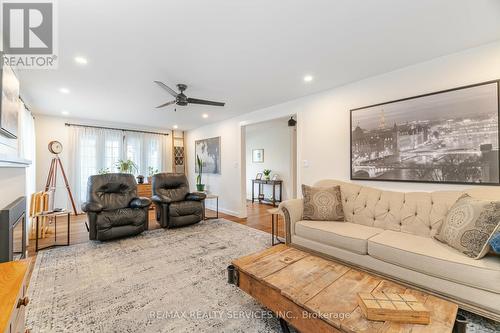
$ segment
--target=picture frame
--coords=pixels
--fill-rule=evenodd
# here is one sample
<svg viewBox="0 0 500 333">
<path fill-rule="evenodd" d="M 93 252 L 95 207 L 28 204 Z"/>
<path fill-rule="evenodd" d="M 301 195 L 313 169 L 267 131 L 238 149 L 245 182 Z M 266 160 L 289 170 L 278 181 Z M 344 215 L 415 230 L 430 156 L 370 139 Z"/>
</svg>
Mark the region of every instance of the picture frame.
<svg viewBox="0 0 500 333">
<path fill-rule="evenodd" d="M 263 163 L 264 161 L 264 149 L 253 149 L 252 152 L 252 163 Z"/>
<path fill-rule="evenodd" d="M 381 103 L 350 110 L 350 180 L 359 180 L 409 182 L 478 185 L 500 185 L 499 172 L 500 160 L 498 149 L 500 138 L 499 124 L 500 104 L 500 80 L 494 80 Z"/>
<path fill-rule="evenodd" d="M 221 174 L 221 136 L 194 141 L 195 143 L 195 161 L 198 155 L 203 162 L 203 173 L 210 174 Z M 198 166 L 199 165 L 195 164 L 195 172 L 198 173 Z"/>
<path fill-rule="evenodd" d="M 277 181 L 278 179 L 278 174 L 274 174 L 271 179 L 273 181 Z"/>
<path fill-rule="evenodd" d="M 8 65 L 2 62 L 0 65 L 0 89 L 2 94 L 0 104 L 0 133 L 1 135 L 10 139 L 17 139 L 18 133 L 18 116 L 20 108 L 19 92 L 20 88 L 19 81 L 13 69 Z M 0 52 L 0 56 L 3 57 L 4 53 Z"/>
<path fill-rule="evenodd" d="M 255 180 L 256 179 L 257 180 L 262 180 L 262 178 L 263 174 L 261 173 L 257 173 L 256 176 Z"/>
</svg>

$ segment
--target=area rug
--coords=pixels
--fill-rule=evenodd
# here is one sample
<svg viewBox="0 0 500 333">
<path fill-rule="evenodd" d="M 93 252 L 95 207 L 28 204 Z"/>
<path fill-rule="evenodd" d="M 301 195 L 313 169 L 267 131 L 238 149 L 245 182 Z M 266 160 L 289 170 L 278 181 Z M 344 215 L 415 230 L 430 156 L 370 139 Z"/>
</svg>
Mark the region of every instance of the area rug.
<svg viewBox="0 0 500 333">
<path fill-rule="evenodd" d="M 226 266 L 234 259 L 269 247 L 271 238 L 267 233 L 232 222 L 220 219 L 206 221 L 186 228 L 147 231 L 138 236 L 104 243 L 92 242 L 42 251 L 38 254 L 29 288 L 29 296 L 32 301 L 27 308 L 27 326 L 33 332 L 255 332 L 279 332 L 279 321 L 235 286 L 227 284 Z"/>
<path fill-rule="evenodd" d="M 27 326 L 33 332 L 225 332 L 280 332 L 278 321 L 272 314 L 235 286 L 227 284 L 226 267 L 233 259 L 270 247 L 270 234 L 222 219 L 205 221 L 192 226 L 178 229 L 148 231 L 138 236 L 110 242 L 90 242 L 42 251 L 38 253 L 29 288 L 30 304 L 27 308 Z M 468 332 L 498 332 L 497 324 L 466 313 L 471 322 L 468 327 Z"/>
</svg>

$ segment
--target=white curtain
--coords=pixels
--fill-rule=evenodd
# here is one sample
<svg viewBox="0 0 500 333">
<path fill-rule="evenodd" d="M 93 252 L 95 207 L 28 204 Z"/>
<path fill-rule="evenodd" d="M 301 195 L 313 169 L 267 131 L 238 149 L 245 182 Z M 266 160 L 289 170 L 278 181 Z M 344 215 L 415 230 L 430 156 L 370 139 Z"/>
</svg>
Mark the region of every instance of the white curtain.
<svg viewBox="0 0 500 333">
<path fill-rule="evenodd" d="M 102 172 L 117 172 L 116 162 L 129 159 L 137 165 L 138 169 L 134 174 L 147 176 L 150 168 L 160 171 L 166 170 L 168 158 L 166 151 L 168 142 L 166 135 L 98 128 L 75 126 L 69 126 L 70 136 L 70 182 L 74 193 L 75 201 L 78 207 L 86 200 L 87 184 L 88 177 Z"/>
<path fill-rule="evenodd" d="M 149 175 L 150 170 L 157 171 L 167 170 L 167 158 L 166 154 L 167 146 L 167 135 L 158 134 L 135 132 L 131 132 L 125 131 L 125 158 L 134 161 L 138 167 L 136 174 L 147 176 Z"/>
<path fill-rule="evenodd" d="M 20 156 L 25 159 L 31 161 L 31 164 L 25 169 L 26 177 L 25 191 L 27 200 L 27 212 L 30 212 L 30 197 L 36 190 L 36 146 L 35 125 L 32 113 L 27 109 L 23 103 L 20 103 L 19 124 L 20 131 L 19 136 L 19 141 L 18 141 Z M 27 230 L 30 230 L 30 219 L 26 219 L 27 223 Z"/>
</svg>

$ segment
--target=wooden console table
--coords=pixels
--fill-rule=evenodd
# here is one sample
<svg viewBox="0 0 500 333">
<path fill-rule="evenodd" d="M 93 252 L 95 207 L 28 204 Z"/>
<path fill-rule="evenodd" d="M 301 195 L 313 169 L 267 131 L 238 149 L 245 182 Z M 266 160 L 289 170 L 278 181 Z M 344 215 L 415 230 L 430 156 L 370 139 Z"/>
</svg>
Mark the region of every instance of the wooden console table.
<svg viewBox="0 0 500 333">
<path fill-rule="evenodd" d="M 335 261 L 327 259 L 281 244 L 259 252 L 234 260 L 228 271 L 232 282 L 236 282 L 240 289 L 246 292 L 279 317 L 283 331 L 287 332 L 289 323 L 302 333 L 361 332 L 395 333 L 410 332 L 433 333 L 451 333 L 455 322 L 458 306 L 453 303 L 423 292 L 414 290 L 395 282 L 356 269 Z M 393 321 L 368 321 L 363 315 L 357 301 L 357 294 L 363 292 L 411 294 L 431 312 L 430 325 L 404 324 Z"/>
<path fill-rule="evenodd" d="M 0 264 L 0 332 L 11 333 L 24 333 L 29 331 L 25 329 L 25 309 L 29 302 L 26 292 L 27 278 L 30 265 L 30 260 L 20 260 Z"/>
<path fill-rule="evenodd" d="M 278 203 L 282 201 L 282 180 L 270 180 L 252 179 L 252 204 L 257 199 L 259 203 L 271 203 L 274 207 Z M 263 188 L 266 184 L 272 186 L 272 199 L 267 199 L 262 197 Z M 255 184 L 258 184 L 258 197 L 255 197 Z M 276 189 L 279 188 L 279 199 L 276 198 Z"/>
</svg>

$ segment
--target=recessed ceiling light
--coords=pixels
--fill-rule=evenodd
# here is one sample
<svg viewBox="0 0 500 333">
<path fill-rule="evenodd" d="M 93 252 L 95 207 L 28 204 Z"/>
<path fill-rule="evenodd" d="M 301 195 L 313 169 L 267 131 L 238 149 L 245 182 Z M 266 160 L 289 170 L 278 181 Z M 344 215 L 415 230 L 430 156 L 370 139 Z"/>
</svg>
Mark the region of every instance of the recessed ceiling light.
<svg viewBox="0 0 500 333">
<path fill-rule="evenodd" d="M 201 116 L 204 118 L 208 118 L 208 113 L 207 115 L 206 113 Z"/>
<path fill-rule="evenodd" d="M 64 110 L 60 112 L 62 113 L 60 114 L 65 115 L 69 115 L 69 111 L 65 110 Z"/>
<path fill-rule="evenodd" d="M 64 94 L 69 94 L 70 90 L 69 92 L 69 89 L 65 88 L 60 88 L 59 91 Z"/>
<path fill-rule="evenodd" d="M 88 62 L 89 61 L 85 58 L 81 56 L 76 56 L 74 59 L 74 60 L 77 64 L 86 65 Z"/>
<path fill-rule="evenodd" d="M 304 76 L 303 80 L 306 82 L 311 82 L 313 80 L 313 76 L 309 75 L 305 75 L 307 76 Z"/>
<path fill-rule="evenodd" d="M 178 125 L 173 125 L 173 129 L 178 129 Z"/>
</svg>

